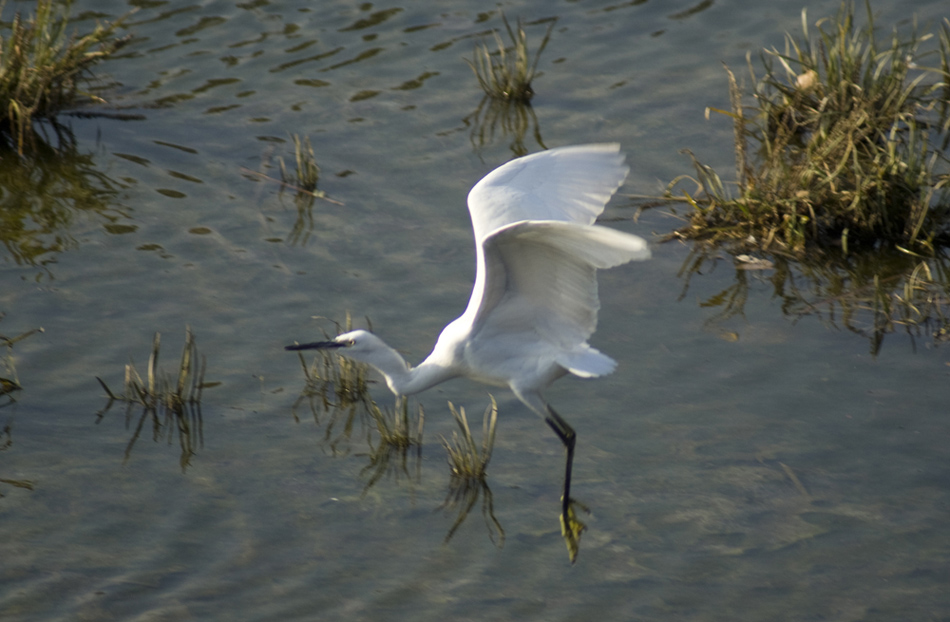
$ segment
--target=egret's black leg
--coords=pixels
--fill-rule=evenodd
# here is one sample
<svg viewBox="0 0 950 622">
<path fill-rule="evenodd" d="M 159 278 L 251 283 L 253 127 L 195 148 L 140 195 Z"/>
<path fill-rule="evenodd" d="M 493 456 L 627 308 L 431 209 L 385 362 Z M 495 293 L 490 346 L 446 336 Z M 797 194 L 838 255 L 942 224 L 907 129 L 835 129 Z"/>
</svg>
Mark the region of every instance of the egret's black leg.
<svg viewBox="0 0 950 622">
<path fill-rule="evenodd" d="M 576 434 L 572 427 L 550 407 L 548 407 L 548 415 L 545 420 L 565 446 L 567 452 L 563 495 L 562 504 L 562 516 L 567 519 L 570 503 L 570 489 L 572 474 L 572 468 L 576 438 Z"/>
<path fill-rule="evenodd" d="M 575 562 L 579 549 L 579 541 L 581 533 L 587 527 L 577 519 L 573 507 L 576 502 L 570 497 L 572 471 L 576 434 L 572 427 L 552 409 L 548 405 L 545 420 L 565 446 L 567 454 L 566 461 L 564 487 L 562 501 L 562 510 L 560 518 L 563 536 L 568 547 L 571 563 Z M 583 509 L 588 510 L 583 504 L 579 504 Z"/>
</svg>

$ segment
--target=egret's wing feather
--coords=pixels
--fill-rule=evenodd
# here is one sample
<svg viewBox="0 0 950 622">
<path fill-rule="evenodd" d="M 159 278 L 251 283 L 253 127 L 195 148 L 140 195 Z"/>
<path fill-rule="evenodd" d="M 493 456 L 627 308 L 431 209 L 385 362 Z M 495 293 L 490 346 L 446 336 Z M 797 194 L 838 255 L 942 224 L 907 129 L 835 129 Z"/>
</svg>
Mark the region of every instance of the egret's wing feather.
<svg viewBox="0 0 950 622">
<path fill-rule="evenodd" d="M 477 311 L 472 318 L 473 334 L 488 340 L 509 335 L 532 334 L 556 350 L 559 364 L 579 375 L 600 375 L 613 370 L 613 361 L 587 345 L 586 341 L 595 330 L 599 305 L 596 270 L 616 266 L 630 261 L 650 258 L 650 252 L 645 241 L 640 237 L 604 227 L 553 221 L 526 221 L 512 224 L 491 234 L 483 243 L 485 273 L 484 286 Z"/>
<path fill-rule="evenodd" d="M 527 220 L 550 220 L 592 224 L 613 194 L 621 185 L 629 170 L 617 144 L 592 144 L 552 149 L 513 160 L 491 172 L 474 186 L 468 196 L 468 204 L 477 245 L 481 244 L 493 232 L 512 223 Z"/>
</svg>

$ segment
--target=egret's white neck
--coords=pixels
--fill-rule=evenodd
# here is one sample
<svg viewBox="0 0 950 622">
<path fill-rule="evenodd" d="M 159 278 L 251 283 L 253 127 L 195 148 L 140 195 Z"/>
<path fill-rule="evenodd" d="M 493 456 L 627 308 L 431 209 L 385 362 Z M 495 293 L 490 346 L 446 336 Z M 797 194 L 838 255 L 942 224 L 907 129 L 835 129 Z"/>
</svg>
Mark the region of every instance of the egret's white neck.
<svg viewBox="0 0 950 622">
<path fill-rule="evenodd" d="M 340 352 L 345 356 L 359 360 L 370 365 L 380 372 L 384 377 L 390 390 L 397 395 L 410 395 L 423 391 L 444 381 L 457 376 L 457 372 L 433 360 L 432 355 L 416 367 L 410 366 L 398 352 L 381 341 L 372 352 Z"/>
<path fill-rule="evenodd" d="M 390 389 L 398 395 L 409 395 L 421 392 L 456 376 L 456 372 L 440 364 L 432 362 L 427 359 L 415 367 L 410 367 L 402 377 L 386 377 Z"/>
</svg>

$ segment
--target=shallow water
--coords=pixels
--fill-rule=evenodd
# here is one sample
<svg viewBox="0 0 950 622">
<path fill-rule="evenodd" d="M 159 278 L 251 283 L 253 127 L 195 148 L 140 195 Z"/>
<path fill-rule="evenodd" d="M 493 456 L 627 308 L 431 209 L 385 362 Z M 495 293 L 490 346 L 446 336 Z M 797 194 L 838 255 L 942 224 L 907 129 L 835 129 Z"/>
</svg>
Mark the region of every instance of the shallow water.
<svg viewBox="0 0 950 622">
<path fill-rule="evenodd" d="M 427 412 L 422 461 L 367 488 L 367 446 L 359 430 L 334 453 L 324 438 L 329 420 L 293 406 L 304 384 L 298 361 L 281 347 L 332 327 L 312 316 L 371 318 L 374 329 L 414 361 L 425 356 L 440 328 L 465 308 L 475 259 L 464 198 L 472 183 L 517 152 L 584 142 L 620 141 L 633 171 L 621 193 L 653 194 L 690 165 L 677 151 L 686 146 L 722 172 L 732 169 L 731 128 L 723 119 L 703 119 L 705 105 L 725 107 L 728 95 L 720 61 L 742 68 L 746 51 L 782 44 L 782 32 L 799 30 L 800 3 L 515 2 L 502 7 L 510 18 L 525 18 L 530 42 L 539 42 L 549 19 L 558 18 L 535 84 L 534 115 L 520 141 L 476 114 L 482 94 L 463 58 L 500 17 L 474 3 L 416 3 L 412 8 L 370 3 L 77 3 L 82 25 L 141 7 L 129 20 L 132 43 L 96 71 L 112 117 L 64 117 L 75 140 L 60 158 L 47 155 L 18 168 L 3 162 L 6 211 L 0 281 L 0 333 L 10 337 L 41 325 L 46 331 L 16 343 L 12 357 L 22 390 L 0 412 L 7 447 L 0 455 L 0 479 L 32 482 L 32 491 L 0 482 L 0 617 L 6 620 L 145 619 L 749 619 L 943 619 L 950 613 L 948 358 L 946 349 L 895 333 L 872 358 L 867 339 L 814 318 L 788 319 L 764 278 L 753 275 L 744 314 L 721 321 L 704 303 L 735 280 L 727 262 L 685 284 L 678 272 L 690 249 L 672 243 L 656 247 L 652 261 L 602 273 L 600 330 L 592 342 L 619 361 L 617 373 L 596 381 L 562 380 L 547 395 L 579 432 L 574 494 L 592 509 L 577 565 L 569 565 L 556 518 L 564 450 L 549 430 L 507 393 L 495 391 L 502 417 L 488 478 L 505 546 L 495 547 L 477 507 L 447 544 L 455 513 L 438 511 L 450 478 L 439 438 L 454 429 L 444 402 L 463 404 L 476 418 L 488 403 L 486 388 L 455 380 L 420 396 Z M 162 332 L 161 368 L 174 371 L 188 324 L 208 365 L 196 453 L 182 470 L 178 431 L 148 423 L 125 460 L 140 413 L 115 406 L 98 419 L 106 401 L 96 375 L 117 389 L 130 356 L 144 371 L 154 331 Z M 293 159 L 290 133 L 310 136 L 322 171 L 319 187 L 343 206 L 320 200 L 299 211 L 292 192 L 258 175 L 279 176 L 275 158 Z M 646 236 L 669 231 L 678 222 L 659 209 L 631 223 L 629 201 L 618 197 L 607 210 L 614 226 Z M 916 11 L 923 25 L 945 16 L 944 2 L 875 3 L 879 24 L 892 24 Z M 837 2 L 808 5 L 811 20 L 835 12 Z M 376 385 L 373 396 L 388 404 L 384 387 Z"/>
</svg>

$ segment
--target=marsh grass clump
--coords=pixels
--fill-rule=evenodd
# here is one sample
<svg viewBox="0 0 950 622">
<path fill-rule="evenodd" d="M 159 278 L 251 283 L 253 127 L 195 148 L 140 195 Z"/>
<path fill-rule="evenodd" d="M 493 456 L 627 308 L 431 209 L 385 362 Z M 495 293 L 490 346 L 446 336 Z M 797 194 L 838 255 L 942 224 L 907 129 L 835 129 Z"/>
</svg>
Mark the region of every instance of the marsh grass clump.
<svg viewBox="0 0 950 622">
<path fill-rule="evenodd" d="M 320 168 L 316 161 L 315 153 L 309 138 L 302 138 L 296 134 L 290 134 L 294 147 L 294 158 L 295 166 L 291 171 L 283 157 L 277 156 L 276 165 L 280 173 L 279 178 L 268 173 L 273 166 L 272 161 L 273 153 L 269 148 L 262 159 L 260 170 L 253 170 L 243 167 L 241 172 L 256 178 L 279 184 L 279 195 L 282 199 L 286 188 L 294 191 L 293 200 L 297 213 L 297 217 L 288 237 L 289 244 L 305 244 L 310 238 L 314 226 L 313 207 L 317 199 L 342 207 L 343 203 L 327 196 L 326 192 L 317 188 L 320 176 Z"/>
<path fill-rule="evenodd" d="M 731 117 L 735 128 L 736 192 L 730 192 L 718 174 L 692 156 L 699 194 L 682 193 L 693 209 L 688 224 L 672 236 L 726 242 L 736 247 L 782 252 L 794 256 L 808 251 L 838 249 L 845 254 L 857 249 L 896 245 L 912 252 L 930 254 L 935 247 L 950 243 L 950 179 L 946 147 L 950 137 L 950 87 L 950 21 L 941 24 L 936 49 L 924 50 L 924 44 L 934 38 L 914 31 L 904 38 L 895 30 L 887 39 L 876 36 L 871 7 L 867 2 L 868 24 L 861 29 L 855 24 L 853 3 L 843 3 L 836 18 L 820 20 L 813 37 L 803 10 L 801 38 L 787 35 L 784 53 L 771 49 L 760 54 L 766 74 L 759 80 L 749 60 L 755 104 L 749 116 L 738 81 L 727 67 L 731 110 L 708 109 Z M 669 185 L 671 192 L 682 176 Z"/>
<path fill-rule="evenodd" d="M 497 404 L 491 395 L 491 404 L 486 410 L 483 417 L 483 426 L 482 441 L 480 445 L 475 441 L 468 423 L 464 408 L 457 409 L 450 401 L 449 408 L 459 430 L 453 433 L 451 442 L 443 437 L 442 444 L 446 450 L 453 477 L 470 480 L 484 480 L 494 445 L 497 419 Z"/>
<path fill-rule="evenodd" d="M 412 423 L 409 413 L 408 398 L 397 398 L 393 409 L 380 408 L 375 402 L 371 402 L 368 411 L 378 435 L 378 440 L 374 445 L 370 434 L 367 438 L 370 448 L 368 465 L 362 469 L 361 475 L 370 475 L 363 491 L 363 495 L 387 473 L 393 473 L 396 478 L 402 473 L 409 477 L 408 459 L 413 453 L 416 467 L 416 480 L 420 477 L 423 431 L 425 415 L 423 407 L 419 405 L 416 420 Z"/>
<path fill-rule="evenodd" d="M 198 447 L 203 446 L 203 429 L 200 405 L 203 389 L 215 385 L 204 381 L 206 360 L 203 355 L 199 357 L 193 333 L 187 326 L 185 342 L 178 369 L 177 377 L 173 379 L 157 368 L 161 338 L 160 332 L 155 334 L 144 381 L 132 362 L 125 366 L 124 394 L 114 394 L 100 377 L 96 378 L 107 394 L 109 401 L 104 409 L 98 413 L 98 423 L 116 400 L 127 403 L 127 425 L 131 420 L 131 414 L 134 406 L 141 406 L 143 410 L 125 452 L 125 461 L 129 459 L 133 448 L 140 435 L 146 421 L 150 419 L 153 426 L 153 440 L 157 441 L 164 436 L 170 444 L 176 430 L 181 448 L 180 464 L 184 471 Z"/>
<path fill-rule="evenodd" d="M 727 115 L 733 119 L 736 168 L 735 189 L 688 151 L 696 172 L 697 191 L 681 193 L 691 207 L 687 225 L 666 237 L 698 241 L 680 273 L 688 278 L 715 258 L 720 247 L 729 249 L 736 267 L 736 283 L 702 304 L 720 310 L 712 320 L 718 322 L 741 313 L 754 274 L 762 274 L 772 283 L 787 315 L 813 314 L 871 340 L 871 353 L 878 354 L 885 335 L 903 330 L 913 338 L 929 332 L 938 343 L 950 332 L 950 272 L 946 263 L 950 242 L 950 162 L 946 151 L 950 138 L 950 19 L 941 23 L 937 35 L 920 34 L 915 23 L 909 35 L 895 31 L 888 37 L 878 37 L 868 2 L 866 27 L 856 26 L 853 3 L 843 3 L 835 19 L 821 19 L 812 34 L 803 10 L 801 37 L 786 36 L 785 51 L 767 50 L 760 55 L 766 74 L 759 80 L 749 60 L 755 106 L 745 107 L 739 81 L 727 67 L 731 109 L 710 111 Z M 686 175 L 671 182 L 667 197 L 672 197 L 674 188 Z"/>
<path fill-rule="evenodd" d="M 524 139 L 530 130 L 539 146 L 546 149 L 541 136 L 537 117 L 529 103 L 534 93 L 531 85 L 537 73 L 537 63 L 550 38 L 556 18 L 537 22 L 551 21 L 533 60 L 528 50 L 526 34 L 519 19 L 516 30 L 512 28 L 506 17 L 502 13 L 502 19 L 511 43 L 507 47 L 497 30 L 491 30 L 497 47 L 494 52 L 484 43 L 477 44 L 473 59 L 465 59 L 466 63 L 471 67 L 485 95 L 473 112 L 463 119 L 464 124 L 470 128 L 470 141 L 477 151 L 494 140 L 496 133 L 512 137 L 511 149 L 516 158 L 525 155 L 529 152 Z"/>
<path fill-rule="evenodd" d="M 408 401 L 407 397 L 397 397 L 393 411 L 378 407 L 375 402 L 371 405 L 370 414 L 376 425 L 376 429 L 379 434 L 380 442 L 395 448 L 403 449 L 411 447 L 421 447 L 424 422 L 424 411 L 420 404 L 419 415 L 414 426 L 410 423 Z"/>
<path fill-rule="evenodd" d="M 442 436 L 441 441 L 447 453 L 448 461 L 451 468 L 451 475 L 448 494 L 440 509 L 458 508 L 458 514 L 445 539 L 449 540 L 464 521 L 480 497 L 482 498 L 482 512 L 488 531 L 490 539 L 499 547 L 503 546 L 505 535 L 503 528 L 493 513 L 493 497 L 486 480 L 486 471 L 494 447 L 497 418 L 497 404 L 491 395 L 491 403 L 484 413 L 483 419 L 482 440 L 480 444 L 475 441 L 468 423 L 464 408 L 457 409 L 450 401 L 449 408 L 459 430 L 453 433 L 451 441 Z"/>
<path fill-rule="evenodd" d="M 333 454 L 349 452 L 349 442 L 357 426 L 364 432 L 369 451 L 365 454 L 370 462 L 361 470 L 360 476 L 368 476 L 363 495 L 387 473 L 393 474 L 398 480 L 400 473 L 409 476 L 409 458 L 414 457 L 416 464 L 416 480 L 419 476 L 425 414 L 421 404 L 414 422 L 410 416 L 408 399 L 397 398 L 393 409 L 379 406 L 370 396 L 369 366 L 355 361 L 330 349 L 319 349 L 310 365 L 299 350 L 298 354 L 305 378 L 305 387 L 292 408 L 294 419 L 299 422 L 297 410 L 301 404 L 308 404 L 315 422 L 320 426 L 322 415 L 330 414 L 325 424 L 324 441 Z M 344 324 L 336 324 L 336 335 L 354 330 L 352 319 L 348 313 Z M 324 330 L 324 338 L 331 341 L 331 336 Z M 371 323 L 367 318 L 367 324 L 371 331 Z"/>
<path fill-rule="evenodd" d="M 32 132 L 32 124 L 35 119 L 52 118 L 65 109 L 74 105 L 80 97 L 99 102 L 104 100 L 81 89 L 81 83 L 89 74 L 92 66 L 109 56 L 129 40 L 115 36 L 124 19 L 106 24 L 96 24 L 92 32 L 82 35 L 76 33 L 66 34 L 72 3 L 49 0 L 37 0 L 35 15 L 25 19 L 18 11 L 0 38 L 0 129 L 11 137 L 18 151 L 22 154 Z M 0 1 L 0 11 L 5 3 Z"/>
<path fill-rule="evenodd" d="M 330 350 L 317 350 L 314 358 L 309 364 L 299 350 L 298 355 L 305 379 L 304 387 L 292 408 L 294 419 L 298 421 L 297 409 L 303 404 L 307 404 L 316 423 L 320 424 L 321 415 L 329 413 L 330 417 L 325 428 L 325 440 L 335 454 L 343 442 L 350 439 L 357 421 L 369 424 L 375 404 L 370 395 L 369 367 Z M 336 323 L 336 335 L 353 330 L 352 317 L 348 313 L 343 325 Z M 329 341 L 332 337 L 324 330 L 324 338 Z M 367 318 L 367 325 L 371 328 L 371 323 Z"/>
<path fill-rule="evenodd" d="M 305 401 L 309 402 L 313 408 L 318 403 L 325 412 L 333 409 L 350 410 L 358 406 L 368 407 L 371 402 L 369 394 L 368 366 L 327 350 L 320 350 L 309 366 L 303 355 L 298 353 L 305 379 L 305 386 L 295 404 L 295 408 Z"/>
<path fill-rule="evenodd" d="M 516 29 L 512 27 L 503 13 L 502 20 L 510 40 L 510 46 L 506 44 L 497 30 L 491 30 L 497 49 L 492 51 L 488 44 L 482 43 L 476 45 L 473 59 L 464 59 L 472 69 L 483 91 L 492 99 L 529 103 L 534 93 L 531 84 L 537 73 L 538 61 L 550 38 L 555 22 L 552 20 L 533 59 L 528 50 L 527 36 L 519 18 Z"/>
<path fill-rule="evenodd" d="M 291 138 L 294 144 L 296 169 L 293 173 L 287 170 L 283 157 L 278 157 L 278 161 L 282 180 L 286 184 L 311 193 L 315 192 L 319 178 L 320 170 L 309 137 L 303 139 L 297 134 L 292 134 Z"/>
<path fill-rule="evenodd" d="M 281 176 L 281 196 L 285 186 L 296 190 L 294 201 L 297 211 L 297 218 L 291 231 L 289 237 L 290 244 L 305 243 L 309 240 L 314 224 L 312 209 L 316 199 L 322 199 L 337 205 L 343 204 L 326 196 L 325 192 L 317 188 L 320 172 L 311 143 L 309 138 L 301 139 L 299 135 L 293 133 L 291 137 L 295 148 L 295 157 L 296 167 L 293 173 L 288 170 L 282 157 L 277 158 Z"/>
</svg>

